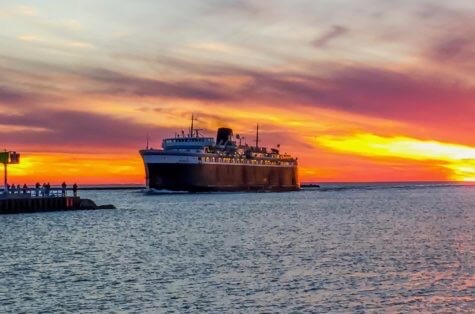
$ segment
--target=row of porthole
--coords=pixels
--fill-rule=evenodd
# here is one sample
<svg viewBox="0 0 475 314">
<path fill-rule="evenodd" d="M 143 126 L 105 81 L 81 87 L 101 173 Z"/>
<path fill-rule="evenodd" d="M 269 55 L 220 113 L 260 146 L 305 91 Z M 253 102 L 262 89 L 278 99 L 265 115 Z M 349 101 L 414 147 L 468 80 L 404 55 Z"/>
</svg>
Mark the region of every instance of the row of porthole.
<svg viewBox="0 0 475 314">
<path fill-rule="evenodd" d="M 181 143 L 192 142 L 190 143 L 199 142 L 213 142 L 213 138 L 175 138 L 173 139 L 167 139 L 164 141 L 166 144 L 173 143 Z"/>
</svg>

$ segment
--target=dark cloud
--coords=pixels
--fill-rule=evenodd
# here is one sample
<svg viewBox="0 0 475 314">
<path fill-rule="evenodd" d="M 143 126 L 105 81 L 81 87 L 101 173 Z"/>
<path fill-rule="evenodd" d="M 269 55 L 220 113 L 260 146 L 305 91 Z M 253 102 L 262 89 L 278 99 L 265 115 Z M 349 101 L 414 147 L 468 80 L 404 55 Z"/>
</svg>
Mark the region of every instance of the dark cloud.
<svg viewBox="0 0 475 314">
<path fill-rule="evenodd" d="M 72 149 L 79 151 L 90 150 L 91 154 L 96 150 L 103 152 L 108 150 L 131 149 L 139 148 L 145 142 L 146 134 L 150 134 L 151 138 L 160 138 L 165 135 L 169 135 L 171 130 L 151 125 L 134 122 L 128 119 L 113 117 L 105 115 L 74 111 L 55 111 L 51 110 L 45 111 L 37 110 L 18 115 L 0 114 L 0 125 L 5 126 L 5 130 L 0 133 L 5 147 L 16 147 L 20 145 L 27 148 L 36 147 L 42 147 L 46 150 L 58 151 Z M 14 127 L 25 127 L 25 130 L 17 131 Z M 42 128 L 47 130 L 39 131 L 34 128 Z M 10 126 L 12 131 L 7 131 Z"/>
<path fill-rule="evenodd" d="M 292 75 L 267 75 L 261 74 L 255 77 L 254 83 L 246 90 L 241 93 L 251 98 L 264 98 L 277 104 L 300 104 L 310 106 L 323 107 L 372 116 L 413 123 L 440 125 L 441 122 L 445 127 L 454 128 L 454 125 L 474 128 L 467 116 L 474 113 L 475 89 L 460 82 L 443 78 L 411 73 L 400 73 L 387 70 L 358 67 L 346 67 L 335 71 L 328 77 Z"/>
<path fill-rule="evenodd" d="M 331 29 L 326 32 L 322 35 L 315 39 L 312 43 L 314 47 L 320 48 L 324 47 L 331 41 L 347 33 L 348 29 L 347 28 L 340 25 L 335 25 L 331 27 Z"/>
<path fill-rule="evenodd" d="M 426 57 L 441 66 L 454 68 L 462 73 L 469 73 L 474 74 L 475 66 L 475 43 L 473 39 L 475 32 L 472 34 L 466 33 L 442 39 L 434 44 L 428 50 Z"/>
<path fill-rule="evenodd" d="M 440 61 L 449 61 L 457 58 L 462 55 L 465 55 L 468 50 L 472 55 L 473 51 L 473 40 L 469 40 L 468 38 L 449 38 L 451 39 L 445 40 L 437 45 L 433 50 L 433 54 L 436 59 Z"/>
<path fill-rule="evenodd" d="M 29 106 L 34 106 L 39 103 L 48 101 L 57 100 L 57 98 L 49 95 L 36 92 L 27 91 L 23 90 L 9 88 L 4 86 L 0 86 L 0 106 L 18 108 L 19 105 L 24 107 Z"/>
<path fill-rule="evenodd" d="M 433 119 L 448 119 L 447 114 L 453 119 L 467 114 L 475 97 L 475 90 L 456 81 L 447 80 L 437 77 L 431 77 L 414 73 L 401 73 L 378 69 L 358 68 L 348 68 L 333 75 L 327 82 L 328 86 L 321 101 L 328 106 L 354 112 L 406 121 L 417 121 L 421 122 Z"/>
<path fill-rule="evenodd" d="M 29 94 L 18 91 L 14 91 L 0 86 L 0 103 L 7 104 L 11 103 L 12 104 L 19 104 L 27 102 L 31 102 L 32 98 Z"/>
<path fill-rule="evenodd" d="M 94 84 L 94 88 L 90 88 L 84 92 L 96 94 L 131 96 L 158 96 L 189 99 L 194 99 L 214 101 L 226 100 L 229 96 L 224 94 L 218 85 L 212 82 L 203 80 L 195 81 L 166 82 L 158 79 L 150 79 L 137 77 L 103 69 L 93 69 L 86 72 L 85 75 L 88 79 L 100 84 Z"/>
</svg>

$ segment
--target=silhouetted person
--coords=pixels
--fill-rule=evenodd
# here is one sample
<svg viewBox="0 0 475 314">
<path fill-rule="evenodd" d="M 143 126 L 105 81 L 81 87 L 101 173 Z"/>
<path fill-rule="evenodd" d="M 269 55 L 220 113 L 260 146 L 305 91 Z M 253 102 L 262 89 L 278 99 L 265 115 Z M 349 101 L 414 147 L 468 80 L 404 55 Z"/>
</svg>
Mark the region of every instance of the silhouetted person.
<svg viewBox="0 0 475 314">
<path fill-rule="evenodd" d="M 7 189 L 6 193 L 9 194 L 11 189 L 11 188 L 10 184 L 7 184 L 6 189 Z"/>
<path fill-rule="evenodd" d="M 17 186 L 17 193 L 20 194 L 21 194 L 21 187 L 19 183 Z"/>
<path fill-rule="evenodd" d="M 63 182 L 61 188 L 62 186 L 62 197 L 65 197 L 66 195 L 66 190 L 67 186 L 65 182 Z"/>
<path fill-rule="evenodd" d="M 41 192 L 42 196 L 42 197 L 46 196 L 46 183 L 43 183 Z"/>
<path fill-rule="evenodd" d="M 28 186 L 27 188 L 26 182 L 23 186 L 23 194 L 27 194 Z"/>
<path fill-rule="evenodd" d="M 51 187 L 49 181 L 46 185 L 46 194 L 48 198 L 50 195 L 50 189 Z"/>
<path fill-rule="evenodd" d="M 35 186 L 36 197 L 38 197 L 40 192 L 40 188 L 41 186 L 39 182 L 37 182 Z"/>
<path fill-rule="evenodd" d="M 12 184 L 11 187 L 11 194 L 15 194 L 15 190 L 16 188 L 15 184 Z"/>
<path fill-rule="evenodd" d="M 77 197 L 78 185 L 75 183 L 74 182 L 73 189 L 73 193 L 74 197 Z"/>
</svg>

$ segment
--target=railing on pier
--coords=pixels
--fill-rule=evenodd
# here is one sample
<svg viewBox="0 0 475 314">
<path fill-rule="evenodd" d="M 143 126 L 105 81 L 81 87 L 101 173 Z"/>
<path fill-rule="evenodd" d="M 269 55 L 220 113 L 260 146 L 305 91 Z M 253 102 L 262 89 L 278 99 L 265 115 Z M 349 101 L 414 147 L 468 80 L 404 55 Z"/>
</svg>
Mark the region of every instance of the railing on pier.
<svg viewBox="0 0 475 314">
<path fill-rule="evenodd" d="M 53 198 L 69 196 L 77 196 L 78 193 L 76 191 L 75 193 L 70 189 L 63 190 L 62 188 L 52 188 L 48 189 L 42 188 L 37 189 L 35 188 L 10 188 L 7 195 L 3 189 L 3 193 L 0 193 L 0 197 L 10 197 L 17 198 L 15 197 L 48 198 Z"/>
</svg>

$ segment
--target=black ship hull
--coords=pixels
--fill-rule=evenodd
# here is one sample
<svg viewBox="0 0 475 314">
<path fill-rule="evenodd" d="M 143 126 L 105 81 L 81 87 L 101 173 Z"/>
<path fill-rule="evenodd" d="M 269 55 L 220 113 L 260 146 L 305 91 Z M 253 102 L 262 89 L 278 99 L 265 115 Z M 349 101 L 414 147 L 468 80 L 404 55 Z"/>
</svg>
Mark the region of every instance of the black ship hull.
<svg viewBox="0 0 475 314">
<path fill-rule="evenodd" d="M 177 163 L 145 163 L 147 179 L 147 186 L 151 189 L 177 191 L 200 192 L 225 191 L 292 191 L 299 190 L 298 173 L 296 166 L 266 166 L 240 165 L 199 163 L 195 164 Z"/>
</svg>

